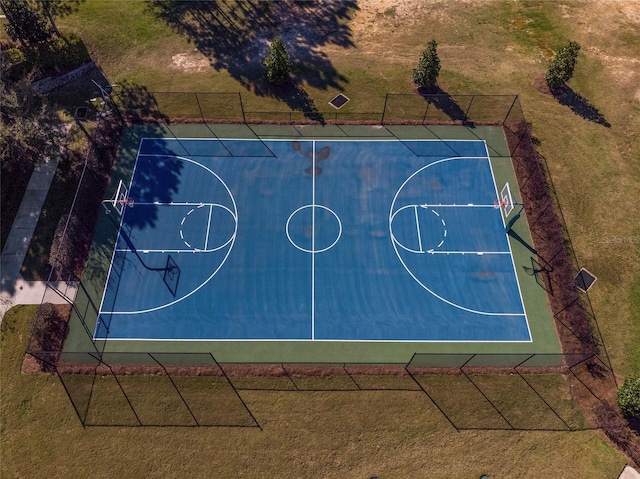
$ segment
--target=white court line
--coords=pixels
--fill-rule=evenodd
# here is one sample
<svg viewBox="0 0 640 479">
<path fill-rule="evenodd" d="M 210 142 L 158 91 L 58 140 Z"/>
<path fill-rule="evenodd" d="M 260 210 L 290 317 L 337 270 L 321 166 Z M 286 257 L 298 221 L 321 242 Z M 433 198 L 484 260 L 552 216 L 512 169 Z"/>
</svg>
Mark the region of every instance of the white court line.
<svg viewBox="0 0 640 479">
<path fill-rule="evenodd" d="M 495 208 L 495 204 L 476 204 L 469 203 L 465 204 L 419 204 L 423 208 L 433 208 L 448 207 L 463 208 L 470 207 L 489 208 L 487 207 Z M 465 158 L 467 157 L 462 157 Z"/>
<path fill-rule="evenodd" d="M 311 276 L 311 341 L 315 340 L 315 215 L 316 179 L 316 170 L 315 139 L 312 143 L 312 224 L 311 235 L 312 239 L 311 254 Z"/>
<path fill-rule="evenodd" d="M 228 186 L 215 172 L 206 166 L 196 161 L 183 157 L 172 155 L 172 156 L 199 166 L 213 175 L 223 186 L 226 190 L 233 205 L 233 217 L 236 219 L 235 230 L 227 244 L 232 243 L 222 261 L 212 274 L 198 286 L 183 296 L 166 304 L 144 310 L 126 311 L 99 311 L 99 314 L 124 315 L 130 315 L 148 313 L 169 307 L 189 297 L 198 291 L 214 277 L 226 262 L 233 247 L 233 242 L 237 233 L 238 223 L 237 206 L 235 202 L 235 199 Z"/>
<path fill-rule="evenodd" d="M 217 139 L 207 138 L 199 139 L 209 141 L 248 141 L 263 142 L 267 141 L 272 142 L 289 142 L 293 141 L 304 142 L 312 141 L 313 147 L 313 202 L 312 206 L 315 210 L 315 147 L 316 139 L 306 138 L 269 138 L 265 139 L 257 138 L 221 138 Z M 531 339 L 527 341 L 497 340 L 499 341 L 473 340 L 409 340 L 361 340 L 321 339 L 317 341 L 347 342 L 388 342 L 392 343 L 401 342 L 413 343 L 420 342 L 456 342 L 483 343 L 492 342 L 501 343 L 508 342 L 512 343 L 527 342 L 531 342 Z M 363 139 L 339 138 L 322 138 L 316 141 L 347 142 L 388 142 L 401 143 L 403 140 L 395 138 L 384 138 L 368 137 Z M 242 338 L 225 340 L 223 339 L 181 339 L 169 338 L 165 340 L 161 339 L 153 338 L 148 340 L 163 341 L 240 341 L 308 341 L 308 339 L 260 339 L 254 340 Z M 454 207 L 468 206 L 481 207 L 493 207 L 494 205 L 470 205 L 428 205 L 436 207 L 445 207 L 449 206 Z M 415 140 L 407 139 L 403 141 L 421 142 L 431 142 L 442 143 L 443 139 L 421 139 Z M 478 142 L 477 138 L 468 140 L 461 139 L 459 140 L 444 140 L 452 143 L 459 142 Z M 139 154 L 139 148 L 136 160 L 141 156 L 169 156 L 174 157 L 177 155 Z M 107 339 L 131 340 L 133 341 L 146 340 L 146 338 L 104 338 Z M 179 139 L 169 139 L 149 138 L 155 141 L 159 140 L 168 141 L 179 141 Z M 312 313 L 312 329 L 314 326 L 314 312 L 315 308 L 313 306 Z M 315 211 L 312 219 L 312 227 L 315 228 Z M 312 239 L 312 251 L 315 251 L 314 236 Z M 312 293 L 314 290 L 314 282 L 315 276 L 312 276 Z M 314 254 L 312 254 L 312 272 L 314 269 Z M 464 157 L 469 158 L 487 159 L 487 157 Z M 520 316 L 523 314 L 510 314 L 514 316 Z M 196 138 L 190 138 L 187 140 L 199 140 Z M 316 339 L 314 337 L 312 330 L 312 339 Z M 315 299 L 313 295 L 312 305 Z M 117 314 L 128 314 L 126 313 L 114 313 Z M 196 291 L 192 291 L 189 296 Z M 162 307 L 171 306 L 169 304 Z M 192 203 L 198 205 L 201 203 Z M 508 312 L 503 315 L 509 315 Z M 155 204 L 163 204 L 161 203 L 152 203 Z M 144 137 L 141 142 L 145 140 Z"/>
<path fill-rule="evenodd" d="M 183 218 L 180 223 L 181 228 L 178 231 L 181 239 L 187 247 L 187 249 L 181 248 L 141 248 L 135 250 L 139 253 L 209 253 L 217 251 L 227 246 L 233 240 L 234 234 L 224 243 L 211 249 L 208 248 L 208 244 L 211 222 L 212 211 L 214 207 L 218 207 L 227 211 L 237 223 L 236 214 L 229 208 L 225 205 L 220 203 L 208 203 L 197 202 L 193 203 L 182 203 L 178 204 L 172 203 L 136 203 L 139 207 L 140 205 L 183 206 L 195 206 L 195 208 L 191 208 Z M 196 210 L 206 206 L 210 206 L 209 220 L 206 235 L 204 248 L 192 247 L 185 238 L 184 233 L 182 228 L 188 216 Z M 118 248 L 117 251 L 124 252 L 133 251 L 128 247 L 126 248 Z"/>
<path fill-rule="evenodd" d="M 114 249 L 109 266 L 109 270 L 104 287 L 98 311 L 97 319 L 92 338 L 95 340 L 98 328 L 101 323 L 101 319 L 100 317 L 102 313 L 106 313 L 102 309 L 112 271 L 113 271 L 114 258 L 118 249 L 116 247 L 120 239 L 122 227 L 127 208 L 126 207 L 120 217 L 120 222 L 118 226 L 116 241 L 115 240 Z M 140 155 L 139 153 L 141 149 L 144 138 L 140 141 L 133 169 L 129 183 L 128 191 L 130 192 L 133 179 L 138 163 Z"/>
<path fill-rule="evenodd" d="M 522 294 L 514 258 L 511 246 L 511 243 L 505 231 L 506 240 L 508 245 L 511 261 L 518 291 L 521 303 L 522 310 L 524 313 L 525 320 L 530 340 L 533 340 L 527 315 L 526 314 L 526 309 L 524 301 Z M 497 197 L 499 198 L 499 194 L 491 161 L 488 150 L 487 145 L 485 140 L 483 140 L 491 173 L 495 191 Z M 500 210 L 500 216 L 502 221 L 503 227 L 506 225 L 504 216 Z"/>
<path fill-rule="evenodd" d="M 341 137 L 334 138 L 332 137 L 311 137 L 281 138 L 166 138 L 150 137 L 142 138 L 141 142 L 145 140 L 181 142 L 188 141 L 211 141 L 215 142 L 232 141 L 267 142 L 314 142 L 318 141 L 325 142 L 369 142 L 373 141 L 380 142 L 432 142 L 437 143 L 476 142 L 485 141 L 478 139 L 454 139 L 450 140 L 436 139 L 410 139 L 412 138 L 403 139 L 384 137 L 362 137 L 357 138 Z M 173 154 L 141 153 L 140 156 L 178 156 Z M 227 159 L 232 157 L 223 157 Z"/>
<path fill-rule="evenodd" d="M 191 247 L 185 240 L 185 244 L 187 244 L 188 248 L 182 249 L 136 249 L 136 252 L 144 254 L 149 253 L 174 253 L 178 254 L 183 253 L 187 254 L 190 253 L 209 253 L 217 251 L 223 248 L 219 248 L 214 250 L 204 250 L 199 248 Z M 119 248 L 115 251 L 122 252 L 132 252 L 132 250 L 128 248 Z M 223 247 L 227 246 L 231 241 L 232 237 L 229 241 L 222 246 Z"/>
<path fill-rule="evenodd" d="M 214 339 L 202 338 L 130 338 L 108 337 L 110 338 L 97 338 L 98 341 L 135 341 L 170 342 L 200 343 L 221 342 L 249 342 L 256 343 L 263 342 L 267 343 L 272 342 L 291 342 L 308 343 L 310 339 L 298 338 L 259 339 L 253 338 L 218 338 Z M 444 340 L 424 339 L 339 339 L 314 339 L 315 342 L 348 343 L 472 343 L 476 344 L 493 343 L 497 344 L 512 343 L 531 343 L 531 340 L 513 340 L 509 339 L 499 340 L 462 340 L 448 339 Z M 522 316 L 522 314 L 517 314 L 513 316 Z"/>
<path fill-rule="evenodd" d="M 213 207 L 211 204 L 209 207 L 209 212 L 207 228 L 205 240 L 205 244 L 204 249 L 207 250 L 208 248 L 208 242 L 210 230 L 212 213 Z"/>
<path fill-rule="evenodd" d="M 140 202 L 136 201 L 134 206 L 146 206 L 150 205 L 155 206 L 193 206 L 197 207 L 210 206 L 217 206 L 226 207 L 223 205 L 218 203 L 202 202 L 157 202 L 159 201 L 153 202 Z"/>
<path fill-rule="evenodd" d="M 435 254 L 456 255 L 508 255 L 512 253 L 509 251 L 449 251 L 437 250 L 430 249 L 432 250 L 423 251 L 423 253 L 430 254 Z"/>
<path fill-rule="evenodd" d="M 456 308 L 472 313 L 489 316 L 508 316 L 523 315 L 520 313 L 498 313 L 476 310 L 462 306 L 439 295 L 434 291 L 427 287 L 424 283 L 419 280 L 407 265 L 398 251 L 397 246 L 402 244 L 394 236 L 392 225 L 393 219 L 397 211 L 394 213 L 395 203 L 400 193 L 407 183 L 415 176 L 425 170 L 443 162 L 452 161 L 458 161 L 466 159 L 476 159 L 486 161 L 490 161 L 488 156 L 480 157 L 456 157 L 444 158 L 426 165 L 412 173 L 403 183 L 397 191 L 391 203 L 391 207 L 389 213 L 389 232 L 393 247 L 400 262 L 411 277 L 424 289 L 440 300 Z M 494 179 L 494 189 L 496 188 Z M 485 152 L 486 150 L 486 142 L 485 144 Z"/>
<path fill-rule="evenodd" d="M 416 204 L 414 207 L 415 218 L 419 247 L 419 251 L 423 251 L 421 236 L 420 224 L 418 214 L 418 207 Z"/>
</svg>

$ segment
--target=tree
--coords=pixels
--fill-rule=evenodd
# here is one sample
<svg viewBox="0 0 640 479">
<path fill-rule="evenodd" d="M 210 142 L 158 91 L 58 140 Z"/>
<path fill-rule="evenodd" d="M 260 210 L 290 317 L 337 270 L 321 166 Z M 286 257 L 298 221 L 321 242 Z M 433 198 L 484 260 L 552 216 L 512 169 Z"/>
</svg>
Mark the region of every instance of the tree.
<svg viewBox="0 0 640 479">
<path fill-rule="evenodd" d="M 36 4 L 41 12 L 48 20 L 51 26 L 51 31 L 55 33 L 58 37 L 62 37 L 55 23 L 55 17 L 64 17 L 76 11 L 78 6 L 86 0 L 35 0 Z"/>
<path fill-rule="evenodd" d="M 569 41 L 567 45 L 559 49 L 548 69 L 545 78 L 547 85 L 551 88 L 556 88 L 561 86 L 565 83 L 570 80 L 573 74 L 577 61 L 578 54 L 581 47 L 576 41 Z"/>
<path fill-rule="evenodd" d="M 43 16 L 41 12 L 35 4 L 28 0 L 0 0 L 0 6 L 4 12 L 8 22 L 5 26 L 8 35 L 15 41 L 19 41 L 24 45 L 38 43 L 51 38 L 51 30 L 47 25 L 47 21 Z"/>
<path fill-rule="evenodd" d="M 281 85 L 288 81 L 292 72 L 292 64 L 291 59 L 280 36 L 276 36 L 271 45 L 267 56 L 264 61 L 264 64 L 267 69 L 266 74 L 268 81 L 276 85 Z"/>
<path fill-rule="evenodd" d="M 631 376 L 626 378 L 617 393 L 617 403 L 618 405 L 625 415 L 632 417 L 636 419 L 640 419 L 640 377 Z"/>
<path fill-rule="evenodd" d="M 412 78 L 414 83 L 419 86 L 425 88 L 431 88 L 436 85 L 438 76 L 441 68 L 440 61 L 437 52 L 437 44 L 436 40 L 433 40 L 428 43 L 427 49 L 421 55 L 417 68 L 412 70 Z"/>
<path fill-rule="evenodd" d="M 7 82 L 0 84 L 0 155 L 2 174 L 10 175 L 19 169 L 25 168 L 27 164 L 34 164 L 38 161 L 42 161 L 59 154 L 66 135 L 62 123 L 54 109 L 48 106 L 34 92 L 30 83 L 31 78 L 25 77 L 14 83 Z"/>
</svg>

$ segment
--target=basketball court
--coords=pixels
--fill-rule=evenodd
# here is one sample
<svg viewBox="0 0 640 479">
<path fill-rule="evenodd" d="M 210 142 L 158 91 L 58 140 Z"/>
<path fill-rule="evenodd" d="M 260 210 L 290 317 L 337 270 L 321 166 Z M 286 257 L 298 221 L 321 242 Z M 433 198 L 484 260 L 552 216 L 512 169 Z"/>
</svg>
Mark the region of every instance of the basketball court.
<svg viewBox="0 0 640 479">
<path fill-rule="evenodd" d="M 119 216 L 118 238 L 94 336 L 98 339 L 191 340 L 492 341 L 532 341 L 504 223 L 506 216 L 496 203 L 500 193 L 496 188 L 486 146 L 483 141 L 376 141 L 142 139 L 130 186 L 121 185 L 114 207 Z"/>
<path fill-rule="evenodd" d="M 456 134 L 452 139 L 387 136 L 349 138 L 312 136 L 308 137 L 164 137 L 137 135 L 129 173 L 113 187 L 114 194 L 103 202 L 105 221 L 115 236 L 103 281 L 96 281 L 95 325 L 83 320 L 84 329 L 106 350 L 129 351 L 150 348 L 172 351 L 213 350 L 226 361 L 334 361 L 408 359 L 414 352 L 468 350 L 469 346 L 482 351 L 558 351 L 544 291 L 531 273 L 531 253 L 506 232 L 515 222 L 521 237 L 529 238 L 525 219 L 514 222 L 521 209 L 513 170 L 476 131 L 473 136 Z"/>
</svg>

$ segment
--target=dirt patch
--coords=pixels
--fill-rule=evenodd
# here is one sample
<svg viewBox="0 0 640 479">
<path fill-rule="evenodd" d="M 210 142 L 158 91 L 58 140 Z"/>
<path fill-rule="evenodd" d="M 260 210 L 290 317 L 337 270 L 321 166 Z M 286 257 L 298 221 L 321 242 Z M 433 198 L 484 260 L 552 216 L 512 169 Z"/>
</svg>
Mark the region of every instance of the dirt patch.
<svg viewBox="0 0 640 479">
<path fill-rule="evenodd" d="M 210 68 L 210 63 L 208 60 L 198 53 L 181 53 L 172 56 L 171 61 L 171 68 L 186 72 L 202 72 Z"/>
<path fill-rule="evenodd" d="M 548 94 L 549 95 L 552 93 L 550 89 L 545 80 L 544 75 L 540 74 L 533 77 L 533 86 L 539 91 L 544 94 Z"/>
<path fill-rule="evenodd" d="M 453 20 L 447 13 L 447 8 L 442 2 L 435 0 L 360 0 L 352 22 L 349 24 L 356 43 L 369 45 L 371 40 L 379 41 L 380 35 L 388 35 L 384 32 L 394 31 L 417 23 L 427 15 L 436 19 L 441 24 L 452 24 Z M 380 48 L 387 48 L 380 44 Z"/>
</svg>

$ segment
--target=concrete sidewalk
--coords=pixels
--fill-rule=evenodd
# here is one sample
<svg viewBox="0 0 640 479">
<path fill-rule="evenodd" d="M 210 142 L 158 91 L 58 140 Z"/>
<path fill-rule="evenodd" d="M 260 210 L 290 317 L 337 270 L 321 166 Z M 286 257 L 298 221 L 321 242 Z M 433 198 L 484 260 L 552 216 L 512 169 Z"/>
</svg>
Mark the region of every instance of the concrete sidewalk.
<svg viewBox="0 0 640 479">
<path fill-rule="evenodd" d="M 55 159 L 35 166 L 0 259 L 0 322 L 8 309 L 15 305 L 22 304 L 40 304 L 46 296 L 46 301 L 54 303 L 66 303 L 63 298 L 48 287 L 45 281 L 25 281 L 22 277 L 20 271 L 41 212 L 42 207 L 58 165 Z M 75 285 L 62 282 L 50 284 L 69 298 L 74 299 L 77 289 Z"/>
<path fill-rule="evenodd" d="M 626 466 L 623 470 L 618 479 L 640 479 L 640 473 L 639 473 L 634 469 L 630 466 Z"/>
</svg>

